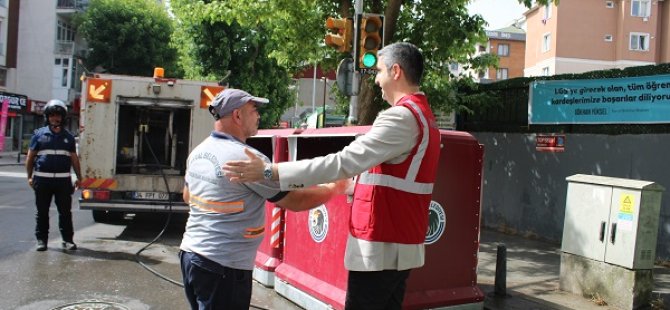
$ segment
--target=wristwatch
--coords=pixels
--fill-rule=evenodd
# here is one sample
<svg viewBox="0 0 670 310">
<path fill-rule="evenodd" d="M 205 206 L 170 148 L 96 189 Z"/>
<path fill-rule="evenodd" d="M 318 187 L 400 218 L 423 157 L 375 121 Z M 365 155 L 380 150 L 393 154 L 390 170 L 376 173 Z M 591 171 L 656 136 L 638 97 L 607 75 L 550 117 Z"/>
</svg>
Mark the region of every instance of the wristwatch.
<svg viewBox="0 0 670 310">
<path fill-rule="evenodd" d="M 273 176 L 272 163 L 266 163 L 264 167 L 263 173 L 264 179 L 269 181 L 272 180 Z"/>
</svg>

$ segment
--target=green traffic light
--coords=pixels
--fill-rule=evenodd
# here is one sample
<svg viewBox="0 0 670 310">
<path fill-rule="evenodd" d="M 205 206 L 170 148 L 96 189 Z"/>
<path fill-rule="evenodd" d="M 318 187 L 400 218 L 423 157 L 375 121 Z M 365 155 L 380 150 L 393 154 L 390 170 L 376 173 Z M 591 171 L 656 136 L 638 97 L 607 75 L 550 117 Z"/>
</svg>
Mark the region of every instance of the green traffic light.
<svg viewBox="0 0 670 310">
<path fill-rule="evenodd" d="M 377 61 L 377 55 L 371 52 L 367 52 L 363 55 L 362 60 L 363 66 L 367 68 L 370 68 L 375 66 Z"/>
</svg>

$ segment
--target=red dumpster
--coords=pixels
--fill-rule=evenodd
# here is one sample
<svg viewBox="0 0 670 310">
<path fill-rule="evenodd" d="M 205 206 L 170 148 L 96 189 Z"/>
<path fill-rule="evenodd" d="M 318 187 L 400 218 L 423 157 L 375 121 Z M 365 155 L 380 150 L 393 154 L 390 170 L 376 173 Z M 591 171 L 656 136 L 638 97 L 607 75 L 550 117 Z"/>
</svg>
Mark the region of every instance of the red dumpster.
<svg viewBox="0 0 670 310">
<path fill-rule="evenodd" d="M 266 202 L 266 214 L 265 235 L 257 252 L 253 274 L 254 279 L 265 286 L 270 287 L 274 286 L 274 273 L 282 258 L 283 250 L 283 230 L 284 224 L 285 210 L 278 207 L 273 203 Z M 287 137 L 292 134 L 296 133 L 296 129 L 271 129 L 269 130 L 259 130 L 257 135 L 246 140 L 247 144 L 260 151 L 274 162 L 288 161 L 288 150 Z"/>
<path fill-rule="evenodd" d="M 454 131 L 441 131 L 442 143 L 438 176 L 434 187 L 433 200 L 430 207 L 430 223 L 426 238 L 426 261 L 424 267 L 412 271 L 409 279 L 403 309 L 417 309 L 456 306 L 460 308 L 482 308 L 484 296 L 476 283 L 476 273 L 480 223 L 480 206 L 483 148 L 470 134 Z M 346 295 L 347 273 L 344 267 L 344 251 L 346 246 L 351 205 L 344 194 L 308 212 L 286 214 L 284 259 L 276 269 L 275 291 L 307 309 L 329 308 L 342 309 Z M 351 142 L 355 137 L 368 131 L 370 127 L 341 127 L 337 128 L 309 129 L 288 137 L 290 161 L 325 155 L 340 150 Z"/>
</svg>

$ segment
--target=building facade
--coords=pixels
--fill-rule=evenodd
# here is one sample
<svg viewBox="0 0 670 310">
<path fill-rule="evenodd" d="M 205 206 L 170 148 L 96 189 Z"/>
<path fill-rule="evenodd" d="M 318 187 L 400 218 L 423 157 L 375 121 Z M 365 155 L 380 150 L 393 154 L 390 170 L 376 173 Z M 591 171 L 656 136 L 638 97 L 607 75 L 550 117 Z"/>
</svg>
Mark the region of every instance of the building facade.
<svg viewBox="0 0 670 310">
<path fill-rule="evenodd" d="M 580 73 L 589 71 L 664 63 L 670 61 L 670 31 L 668 18 L 670 14 L 670 3 L 662 0 L 613 0 L 609 1 L 593 0 L 561 0 L 559 5 L 549 5 L 535 6 L 524 14 L 527 21 L 527 33 L 524 76 L 553 75 L 567 73 Z"/>
<path fill-rule="evenodd" d="M 88 4 L 88 0 L 61 0 L 39 1 L 0 0 L 0 102 L 6 98 L 10 103 L 8 116 L 5 121 L 4 140 L 0 148 L 3 152 L 19 150 L 26 151 L 26 146 L 34 129 L 43 126 L 44 122 L 42 111 L 46 102 L 52 99 L 60 99 L 69 106 L 69 121 L 66 128 L 76 134 L 78 130 L 78 116 L 81 85 L 80 77 L 84 69 L 79 60 L 85 58 L 87 50 L 86 44 L 76 33 L 72 20 L 75 14 L 84 10 Z"/>
<path fill-rule="evenodd" d="M 525 31 L 513 25 L 497 30 L 485 31 L 489 39 L 488 44 L 488 49 L 490 53 L 497 55 L 499 59 L 498 68 L 491 67 L 488 71 L 488 79 L 492 81 L 496 81 L 523 76 L 525 57 L 525 44 L 526 38 Z"/>
<path fill-rule="evenodd" d="M 17 51 L 20 0 L 0 0 L 0 106 L 7 105 L 4 111 L 0 116 L 0 152 L 12 151 L 18 144 L 18 138 L 21 127 L 21 121 L 28 108 L 28 101 L 26 96 L 17 92 L 16 87 L 17 63 L 18 52 Z"/>
<path fill-rule="evenodd" d="M 478 72 L 470 68 L 466 70 L 464 64 L 452 63 L 449 66 L 450 73 L 454 76 L 470 76 L 474 81 L 482 83 L 489 83 L 501 80 L 523 76 L 525 56 L 525 32 L 518 24 L 514 23 L 512 25 L 496 30 L 487 30 L 486 33 L 488 40 L 484 43 L 477 43 L 475 46 L 475 51 L 472 57 L 477 57 L 486 54 L 493 54 L 499 57 L 498 68 L 490 67 L 482 71 Z"/>
</svg>

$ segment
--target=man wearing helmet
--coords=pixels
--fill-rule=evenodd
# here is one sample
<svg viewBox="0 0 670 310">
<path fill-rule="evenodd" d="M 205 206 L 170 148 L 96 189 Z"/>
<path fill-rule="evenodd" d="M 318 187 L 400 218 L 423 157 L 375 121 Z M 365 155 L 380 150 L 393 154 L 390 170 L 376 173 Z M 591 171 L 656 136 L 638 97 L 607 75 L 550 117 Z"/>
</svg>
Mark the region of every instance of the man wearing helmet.
<svg viewBox="0 0 670 310">
<path fill-rule="evenodd" d="M 36 130 L 31 140 L 26 160 L 28 183 L 34 190 L 37 211 L 35 235 L 37 239 L 37 251 L 45 251 L 47 247 L 49 224 L 49 209 L 53 196 L 59 215 L 59 228 L 62 239 L 62 247 L 66 250 L 77 250 L 73 240 L 74 229 L 73 228 L 71 208 L 72 194 L 81 181 L 80 165 L 76 150 L 75 140 L 73 135 L 63 128 L 67 113 L 67 107 L 61 100 L 53 99 L 46 104 L 44 111 L 46 126 Z M 71 167 L 75 171 L 77 179 L 73 187 L 71 176 Z"/>
</svg>

